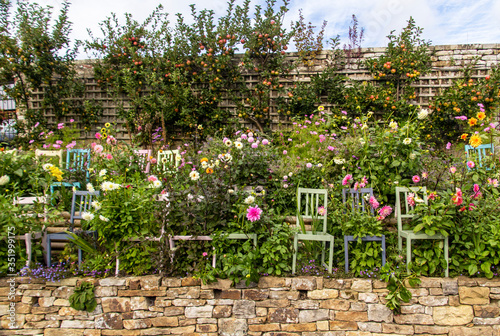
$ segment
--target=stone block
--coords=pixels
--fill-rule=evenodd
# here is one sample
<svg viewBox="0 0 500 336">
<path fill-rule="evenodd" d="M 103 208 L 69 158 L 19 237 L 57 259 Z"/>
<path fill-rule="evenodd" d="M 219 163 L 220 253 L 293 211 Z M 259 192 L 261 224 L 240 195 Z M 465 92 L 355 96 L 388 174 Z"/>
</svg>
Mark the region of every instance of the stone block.
<svg viewBox="0 0 500 336">
<path fill-rule="evenodd" d="M 230 306 L 215 306 L 213 310 L 213 314 L 212 314 L 214 318 L 227 318 L 231 316 L 232 314 L 232 307 Z"/>
<path fill-rule="evenodd" d="M 335 312 L 335 320 L 344 321 L 348 321 L 365 322 L 369 320 L 368 317 L 368 313 L 366 312 L 346 311 L 337 311 L 339 312 Z"/>
<path fill-rule="evenodd" d="M 165 317 L 161 317 L 151 318 L 150 320 L 153 326 L 156 327 L 175 327 L 179 326 L 179 321 L 177 317 L 169 317 L 163 316 Z"/>
<path fill-rule="evenodd" d="M 278 323 L 270 323 L 268 324 L 252 324 L 248 325 L 248 330 L 252 332 L 262 332 L 275 331 L 279 331 L 280 329 L 280 324 Z"/>
<path fill-rule="evenodd" d="M 57 328 L 59 329 L 53 329 L 49 328 L 51 329 L 46 329 L 43 331 L 43 335 L 46 336 L 83 336 L 85 330 L 81 329 L 64 329 L 64 330 Z"/>
<path fill-rule="evenodd" d="M 300 323 L 296 324 L 281 324 L 281 330 L 287 332 L 307 332 L 316 331 L 317 327 L 316 323 Z"/>
<path fill-rule="evenodd" d="M 228 319 L 219 319 L 218 324 L 219 336 L 246 336 L 248 331 L 248 325 L 246 319 L 239 319 L 232 318 Z"/>
<path fill-rule="evenodd" d="M 281 288 L 286 286 L 286 283 L 285 278 L 273 277 L 261 277 L 258 284 L 258 288 Z"/>
<path fill-rule="evenodd" d="M 244 289 L 242 294 L 242 298 L 248 300 L 258 301 L 267 299 L 269 296 L 269 290 L 265 289 L 266 290 L 256 289 Z"/>
<path fill-rule="evenodd" d="M 423 314 L 409 314 L 407 315 L 395 315 L 394 318 L 395 323 L 400 324 L 415 324 L 432 325 L 434 324 L 433 317 L 429 315 Z"/>
<path fill-rule="evenodd" d="M 105 297 L 101 299 L 103 311 L 104 313 L 111 312 L 119 312 L 121 313 L 126 312 L 130 312 L 131 310 L 131 299 L 129 298 L 113 297 Z"/>
<path fill-rule="evenodd" d="M 496 306 L 483 306 L 475 305 L 474 307 L 473 305 L 474 313 L 475 317 L 486 318 L 492 318 L 496 317 L 500 315 L 500 307 Z"/>
<path fill-rule="evenodd" d="M 407 305 L 409 306 L 404 305 L 402 306 L 401 307 L 401 314 L 424 314 L 425 312 L 425 307 L 421 305 Z"/>
<path fill-rule="evenodd" d="M 245 319 L 257 317 L 256 316 L 256 310 L 255 312 L 256 305 L 255 301 L 245 300 L 238 300 L 234 302 L 233 309 L 233 314 L 235 318 L 247 318 Z"/>
<path fill-rule="evenodd" d="M 119 288 L 118 292 L 118 296 L 123 297 L 135 297 L 139 296 L 156 297 L 160 297 L 168 295 L 166 290 L 138 290 L 140 289 L 134 290 L 120 290 Z"/>
<path fill-rule="evenodd" d="M 416 335 L 417 334 L 428 334 L 433 335 L 448 334 L 448 333 L 450 329 L 449 327 L 433 326 L 423 325 L 415 325 L 414 327 Z"/>
<path fill-rule="evenodd" d="M 218 281 L 210 283 L 204 284 L 202 283 L 201 285 L 201 289 L 212 289 L 227 290 L 231 288 L 232 282 L 231 280 L 227 279 L 218 279 Z"/>
<path fill-rule="evenodd" d="M 292 278 L 291 285 L 291 289 L 294 290 L 306 290 L 311 291 L 316 289 L 316 279 L 313 277 L 301 277 L 297 278 Z"/>
<path fill-rule="evenodd" d="M 124 328 L 128 330 L 141 329 L 145 329 L 150 327 L 152 325 L 151 324 L 150 320 L 135 320 L 131 319 L 133 320 L 123 320 L 123 324 Z"/>
<path fill-rule="evenodd" d="M 473 323 L 476 325 L 500 325 L 500 317 L 492 318 L 484 318 L 474 317 L 473 319 Z"/>
<path fill-rule="evenodd" d="M 339 310 L 345 311 L 350 309 L 350 302 L 345 300 L 335 299 L 331 299 L 327 300 L 321 300 L 320 303 L 320 308 Z"/>
<path fill-rule="evenodd" d="M 38 300 L 38 305 L 39 303 L 40 307 L 48 307 L 53 306 L 54 302 L 57 299 L 54 297 L 40 297 Z"/>
<path fill-rule="evenodd" d="M 200 306 L 198 307 L 186 307 L 185 310 L 185 314 L 186 318 L 212 318 L 213 306 Z"/>
<path fill-rule="evenodd" d="M 456 326 L 463 325 L 467 324 L 471 322 L 473 318 L 473 310 L 472 306 L 460 305 L 461 306 L 434 307 L 433 315 L 433 319 L 436 325 L 441 325 Z"/>
<path fill-rule="evenodd" d="M 455 327 L 450 329 L 449 336 L 496 336 L 492 327 Z"/>
<path fill-rule="evenodd" d="M 52 295 L 52 291 L 50 290 L 25 290 L 22 295 L 24 296 L 39 297 L 49 297 Z M 6 295 L 0 295 L 3 296 L 8 296 Z"/>
<path fill-rule="evenodd" d="M 178 335 L 187 335 L 195 332 L 195 326 L 185 326 L 183 327 L 178 327 L 169 329 L 169 331 L 171 334 Z"/>
<path fill-rule="evenodd" d="M 369 322 L 357 322 L 358 327 L 360 331 L 376 333 L 381 333 L 382 331 L 382 325 L 381 323 Z"/>
<path fill-rule="evenodd" d="M 371 280 L 361 279 L 356 279 L 352 282 L 351 289 L 351 290 L 359 292 L 371 292 L 372 290 L 372 282 Z"/>
<path fill-rule="evenodd" d="M 448 297 L 444 296 L 425 296 L 423 297 L 419 297 L 418 299 L 419 303 L 425 306 L 444 306 L 448 304 Z"/>
<path fill-rule="evenodd" d="M 95 321 L 90 321 L 70 320 L 63 320 L 61 323 L 60 328 L 63 329 L 67 329 L 65 328 L 72 329 L 94 329 L 95 327 Z"/>
<path fill-rule="evenodd" d="M 328 320 L 329 316 L 329 310 L 327 309 L 315 309 L 311 310 L 299 310 L 299 323 L 306 323 L 320 321 L 324 320 Z"/>
<path fill-rule="evenodd" d="M 53 291 L 52 296 L 57 298 L 68 299 L 74 292 L 74 287 L 70 287 L 62 286 L 63 287 L 59 287 Z"/>
<path fill-rule="evenodd" d="M 164 316 L 172 316 L 183 315 L 184 313 L 185 307 L 179 307 L 174 306 L 170 307 L 165 307 L 164 312 L 163 311 Z"/>
<path fill-rule="evenodd" d="M 23 328 L 28 329 L 33 329 L 44 328 L 42 329 L 51 328 L 59 328 L 61 322 L 59 321 L 39 321 L 35 322 L 28 322 L 23 325 Z"/>
<path fill-rule="evenodd" d="M 201 306 L 206 304 L 204 303 L 208 302 L 206 300 L 194 299 L 176 299 L 172 301 L 172 304 L 175 306 L 186 306 L 184 307 L 193 306 Z"/>
<path fill-rule="evenodd" d="M 411 335 L 415 334 L 414 327 L 409 325 L 389 324 L 383 323 L 382 326 L 382 331 L 385 335 L 386 333 L 391 334 Z"/>
<path fill-rule="evenodd" d="M 95 328 L 98 329 L 109 329 L 118 330 L 123 329 L 123 319 L 120 313 L 106 313 L 95 317 Z"/>
<path fill-rule="evenodd" d="M 256 306 L 259 307 L 279 308 L 288 307 L 290 304 L 290 300 L 286 299 L 266 299 L 268 300 L 258 301 L 256 302 Z"/>
<path fill-rule="evenodd" d="M 181 280 L 181 284 L 183 287 L 192 286 L 200 286 L 202 282 L 201 283 L 201 279 L 193 278 L 195 277 L 192 277 L 188 278 L 184 278 Z"/>
<path fill-rule="evenodd" d="M 143 296 L 139 297 L 131 297 L 130 303 L 131 307 L 131 310 L 147 310 L 149 309 L 149 305 L 148 300 L 146 297 L 141 297 Z"/>
<path fill-rule="evenodd" d="M 88 316 L 88 313 L 85 311 L 80 311 L 75 309 L 71 307 L 63 306 L 58 310 L 58 315 L 63 316 Z"/>
<path fill-rule="evenodd" d="M 353 311 L 367 311 L 367 304 L 364 302 L 351 302 L 351 308 L 349 308 Z"/>
<path fill-rule="evenodd" d="M 358 325 L 359 324 L 354 321 L 329 321 L 329 329 L 333 331 L 341 331 L 354 330 L 358 330 Z"/>
<path fill-rule="evenodd" d="M 269 308 L 268 313 L 268 318 L 270 323 L 298 323 L 299 321 L 298 317 L 299 311 L 298 309 L 292 308 Z"/>
<path fill-rule="evenodd" d="M 394 318 L 393 312 L 386 306 L 382 304 L 369 304 L 368 307 L 368 313 L 367 311 L 369 321 L 378 322 L 382 322 L 391 323 L 393 320 L 393 316 Z"/>
<path fill-rule="evenodd" d="M 182 285 L 182 280 L 178 278 L 163 278 L 161 284 L 162 287 L 181 287 Z"/>
<path fill-rule="evenodd" d="M 490 291 L 489 287 L 460 287 L 459 290 L 460 303 L 463 304 L 479 305 L 484 304 L 489 304 L 489 299 Z"/>
<path fill-rule="evenodd" d="M 99 285 L 102 286 L 125 286 L 126 284 L 126 278 L 125 278 L 110 277 L 110 278 L 99 279 Z"/>
<path fill-rule="evenodd" d="M 196 327 L 196 331 L 199 333 L 213 333 L 217 332 L 217 328 L 218 329 L 216 324 L 198 324 Z"/>
<path fill-rule="evenodd" d="M 320 290 L 312 290 L 307 293 L 307 297 L 310 299 L 318 300 L 333 299 L 338 298 L 339 294 L 339 291 L 335 289 L 322 289 Z"/>
<path fill-rule="evenodd" d="M 350 289 L 353 281 L 352 279 L 324 279 L 324 285 L 323 283 L 324 288 L 341 289 Z"/>
<path fill-rule="evenodd" d="M 359 293 L 358 295 L 358 299 L 365 302 L 366 303 L 378 303 L 379 301 L 378 295 L 375 293 Z"/>
<path fill-rule="evenodd" d="M 294 300 L 298 300 L 300 296 L 300 292 L 298 291 L 286 291 L 272 290 L 272 288 L 269 292 L 269 299 L 274 299 L 279 300 L 283 299 Z"/>
<path fill-rule="evenodd" d="M 320 304 L 320 301 L 314 300 L 296 300 L 298 301 L 293 301 L 292 304 L 293 307 L 299 309 L 318 309 Z"/>
<path fill-rule="evenodd" d="M 220 293 L 220 297 L 217 298 L 221 299 L 226 299 L 237 300 L 241 299 L 241 291 L 232 289 L 234 290 L 229 289 L 231 290 L 222 290 Z"/>
<path fill-rule="evenodd" d="M 158 290 L 160 286 L 161 278 L 163 277 L 159 276 L 153 275 L 147 275 L 149 276 L 140 277 L 140 288 L 144 290 Z"/>
<path fill-rule="evenodd" d="M 108 286 L 99 286 L 95 288 L 95 297 L 113 297 L 117 295 L 117 291 L 118 292 L 116 287 Z"/>
</svg>

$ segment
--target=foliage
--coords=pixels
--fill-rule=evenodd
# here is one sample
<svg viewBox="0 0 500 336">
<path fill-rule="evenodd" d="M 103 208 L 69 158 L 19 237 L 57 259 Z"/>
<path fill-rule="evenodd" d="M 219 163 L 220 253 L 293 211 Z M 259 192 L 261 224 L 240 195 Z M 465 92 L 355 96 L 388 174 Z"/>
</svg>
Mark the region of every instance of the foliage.
<svg viewBox="0 0 500 336">
<path fill-rule="evenodd" d="M 82 311 L 84 310 L 88 312 L 92 312 L 96 308 L 97 304 L 94 293 L 95 288 L 93 282 L 83 281 L 79 285 L 75 287 L 74 292 L 69 298 L 70 305 L 73 309 Z"/>
<path fill-rule="evenodd" d="M 407 276 L 405 269 L 403 272 L 402 268 L 394 268 L 392 264 L 388 263 L 381 269 L 381 274 L 380 279 L 388 283 L 387 288 L 389 292 L 385 299 L 387 299 L 386 306 L 394 312 L 399 314 L 401 311 L 401 302 L 408 303 L 412 297 L 411 293 L 404 283 L 408 282 L 411 287 L 415 287 L 422 282 L 418 277 L 418 274 L 413 273 Z"/>
</svg>

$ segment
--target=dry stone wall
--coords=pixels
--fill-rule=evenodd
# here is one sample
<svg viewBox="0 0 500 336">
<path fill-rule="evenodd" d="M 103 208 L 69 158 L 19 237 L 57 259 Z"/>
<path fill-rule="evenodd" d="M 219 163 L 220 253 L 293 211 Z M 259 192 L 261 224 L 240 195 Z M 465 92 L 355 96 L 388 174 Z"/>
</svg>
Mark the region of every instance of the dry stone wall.
<svg viewBox="0 0 500 336">
<path fill-rule="evenodd" d="M 56 283 L 26 278 L 0 278 L 0 335 L 89 336 L 112 335 L 135 336 L 143 335 L 230 336 L 248 335 L 277 336 L 342 336 L 399 335 L 500 336 L 500 279 L 440 278 L 423 278 L 420 287 L 411 290 L 414 298 L 407 304 L 403 304 L 400 316 L 396 315 L 383 304 L 387 291 L 385 282 L 368 279 L 328 279 L 317 277 L 302 277 L 288 278 L 262 277 L 258 284 L 232 286 L 228 279 L 205 285 L 193 278 L 166 278 L 159 276 L 95 279 L 66 279 Z M 91 313 L 75 310 L 70 307 L 68 299 L 77 284 L 85 280 L 94 281 L 98 307 Z M 9 329 L 9 306 L 11 302 L 8 295 L 14 291 L 16 329 Z M 10 289 L 11 279 L 15 279 L 15 290 Z"/>
</svg>

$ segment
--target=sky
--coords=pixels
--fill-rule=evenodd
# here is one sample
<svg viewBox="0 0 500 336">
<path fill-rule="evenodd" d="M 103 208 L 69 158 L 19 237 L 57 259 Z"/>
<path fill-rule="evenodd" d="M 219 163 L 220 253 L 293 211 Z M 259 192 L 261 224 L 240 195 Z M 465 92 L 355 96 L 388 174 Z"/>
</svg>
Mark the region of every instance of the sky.
<svg viewBox="0 0 500 336">
<path fill-rule="evenodd" d="M 319 28 L 325 19 L 327 23 L 325 34 L 326 40 L 339 35 L 342 45 L 348 41 L 347 37 L 353 13 L 357 17 L 360 27 L 364 27 L 364 40 L 361 47 L 385 47 L 388 41 L 387 36 L 394 29 L 397 35 L 406 24 L 411 15 L 415 19 L 416 25 L 424 29 L 422 37 L 435 45 L 484 43 L 500 43 L 500 0 L 342 0 L 290 0 L 289 9 L 284 23 L 289 27 L 291 22 L 297 20 L 301 8 L 305 19 Z M 182 13 L 185 18 L 190 18 L 190 4 L 195 4 L 197 9 L 212 9 L 217 17 L 225 14 L 227 7 L 227 0 L 72 0 L 69 12 L 69 19 L 73 24 L 72 39 L 88 40 L 87 28 L 91 30 L 95 36 L 100 36 L 99 23 L 115 12 L 119 19 L 124 19 L 124 13 L 130 13 L 135 20 L 142 22 L 161 3 L 173 22 L 175 19 L 175 13 Z M 61 6 L 62 0 L 27 0 L 31 2 L 36 2 L 43 6 L 50 5 L 56 15 Z M 265 0 L 252 0 L 251 8 L 258 4 L 265 5 Z M 78 58 L 90 57 L 82 51 Z M 282 0 L 276 0 L 276 6 L 282 5 Z M 236 0 L 236 4 L 242 4 L 243 0 Z"/>
</svg>

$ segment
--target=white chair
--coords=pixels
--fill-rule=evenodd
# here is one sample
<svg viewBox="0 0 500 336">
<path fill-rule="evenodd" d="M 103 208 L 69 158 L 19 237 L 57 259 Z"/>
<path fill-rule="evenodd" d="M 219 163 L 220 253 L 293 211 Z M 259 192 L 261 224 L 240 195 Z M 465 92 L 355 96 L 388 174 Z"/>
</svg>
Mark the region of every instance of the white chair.
<svg viewBox="0 0 500 336">
<path fill-rule="evenodd" d="M 26 214 L 26 216 L 33 216 L 42 217 L 45 224 L 48 216 L 47 209 L 47 197 L 43 196 L 38 197 L 18 197 L 13 200 L 13 205 L 17 205 L 24 206 L 34 205 L 35 203 L 44 204 L 43 211 L 42 215 L 41 213 Z M 46 238 L 45 226 L 42 231 L 36 232 L 29 232 L 23 235 L 16 236 L 16 239 L 23 240 L 25 241 L 27 258 L 26 265 L 28 268 L 31 262 L 32 252 L 32 239 L 38 239 L 42 238 L 42 245 L 46 250 L 45 243 L 45 236 Z"/>
<path fill-rule="evenodd" d="M 63 162 L 63 150 L 42 150 L 36 149 L 35 151 L 35 155 L 36 157 L 47 156 L 52 157 L 56 157 L 59 159 L 59 163 L 58 166 L 61 167 Z"/>
<path fill-rule="evenodd" d="M 163 171 L 166 172 L 172 172 L 172 171 L 168 169 L 171 165 L 173 167 L 177 167 L 179 166 L 181 162 L 181 158 L 179 150 L 159 150 L 158 152 L 157 159 L 157 163 L 161 166 Z"/>
</svg>

